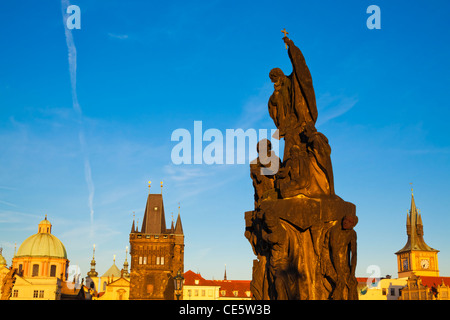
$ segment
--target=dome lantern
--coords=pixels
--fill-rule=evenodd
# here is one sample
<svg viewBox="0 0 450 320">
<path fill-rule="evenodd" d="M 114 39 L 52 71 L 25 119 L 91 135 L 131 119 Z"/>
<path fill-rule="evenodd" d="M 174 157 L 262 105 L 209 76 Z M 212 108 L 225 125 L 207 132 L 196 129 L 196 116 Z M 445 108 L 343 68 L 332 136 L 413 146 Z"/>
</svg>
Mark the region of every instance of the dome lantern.
<svg viewBox="0 0 450 320">
<path fill-rule="evenodd" d="M 47 219 L 47 215 L 45 215 L 45 219 L 40 222 L 38 226 L 38 233 L 44 233 L 51 234 L 51 229 L 52 225 Z"/>
</svg>

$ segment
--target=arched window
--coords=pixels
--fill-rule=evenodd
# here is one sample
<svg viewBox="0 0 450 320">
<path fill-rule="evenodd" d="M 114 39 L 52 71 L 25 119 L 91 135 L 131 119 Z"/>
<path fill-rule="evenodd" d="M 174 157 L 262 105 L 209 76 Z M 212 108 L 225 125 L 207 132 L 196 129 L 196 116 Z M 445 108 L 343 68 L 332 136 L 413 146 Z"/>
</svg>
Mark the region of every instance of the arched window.
<svg viewBox="0 0 450 320">
<path fill-rule="evenodd" d="M 55 277 L 56 275 L 56 265 L 51 265 L 50 270 L 50 275 L 51 277 Z"/>
</svg>

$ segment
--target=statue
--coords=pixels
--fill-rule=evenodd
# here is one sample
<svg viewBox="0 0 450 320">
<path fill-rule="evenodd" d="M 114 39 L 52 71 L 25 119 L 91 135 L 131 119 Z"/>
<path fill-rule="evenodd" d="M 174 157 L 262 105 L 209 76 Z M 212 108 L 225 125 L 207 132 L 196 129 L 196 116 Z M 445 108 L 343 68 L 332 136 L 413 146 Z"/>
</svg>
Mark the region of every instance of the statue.
<svg viewBox="0 0 450 320">
<path fill-rule="evenodd" d="M 9 300 L 11 296 L 12 291 L 15 281 L 15 276 L 17 273 L 17 269 L 13 269 L 11 266 L 10 270 L 5 276 L 3 280 L 2 288 L 1 292 L 1 296 L 0 300 Z"/>
<path fill-rule="evenodd" d="M 274 186 L 274 178 L 280 166 L 280 160 L 272 149 L 270 140 L 264 139 L 257 143 L 258 158 L 254 160 L 250 163 L 250 167 L 251 177 L 253 181 L 253 185 L 255 190 L 255 204 L 257 204 L 260 200 L 274 196 L 275 191 Z"/>
<path fill-rule="evenodd" d="M 255 203 L 254 210 L 245 213 L 245 236 L 251 245 L 253 252 L 258 258 L 254 260 L 251 288 L 254 299 L 286 300 L 291 299 L 357 299 L 355 271 L 356 265 L 356 233 L 353 229 L 357 223 L 356 208 L 352 203 L 346 202 L 335 194 L 330 144 L 327 137 L 316 129 L 315 125 L 318 115 L 312 78 L 302 53 L 287 36 L 285 30 L 284 42 L 294 71 L 287 77 L 280 68 L 270 70 L 269 77 L 274 84 L 274 90 L 268 101 L 268 111 L 278 130 L 278 137 L 284 139 L 285 145 L 282 162 L 274 153 L 268 140 L 261 140 L 258 144 L 258 158 L 250 163 L 250 174 L 253 182 Z"/>
</svg>

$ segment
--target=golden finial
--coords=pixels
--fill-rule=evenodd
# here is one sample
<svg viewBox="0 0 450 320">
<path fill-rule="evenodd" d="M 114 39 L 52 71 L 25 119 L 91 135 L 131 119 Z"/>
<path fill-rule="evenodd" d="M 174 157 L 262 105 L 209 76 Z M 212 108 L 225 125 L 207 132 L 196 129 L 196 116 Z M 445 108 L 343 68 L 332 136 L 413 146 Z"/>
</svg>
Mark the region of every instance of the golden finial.
<svg viewBox="0 0 450 320">
<path fill-rule="evenodd" d="M 115 264 L 115 260 L 116 256 L 114 253 L 113 257 L 113 261 Z"/>
<path fill-rule="evenodd" d="M 411 193 L 413 196 L 413 186 L 412 188 L 413 183 L 409 183 L 411 186 Z"/>
<path fill-rule="evenodd" d="M 161 186 L 161 193 L 162 195 L 163 182 L 163 181 L 160 182 Z"/>
<path fill-rule="evenodd" d="M 148 181 L 148 187 L 149 193 L 150 195 L 151 181 Z"/>
<path fill-rule="evenodd" d="M 173 213 L 174 212 L 171 212 L 172 222 L 173 223 L 174 222 Z"/>
</svg>

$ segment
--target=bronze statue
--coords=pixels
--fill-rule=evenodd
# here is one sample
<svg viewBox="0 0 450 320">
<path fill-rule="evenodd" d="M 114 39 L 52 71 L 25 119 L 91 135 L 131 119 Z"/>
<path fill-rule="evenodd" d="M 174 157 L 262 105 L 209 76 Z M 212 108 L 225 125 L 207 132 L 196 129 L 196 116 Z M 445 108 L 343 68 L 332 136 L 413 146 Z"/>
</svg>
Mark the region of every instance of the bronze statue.
<svg viewBox="0 0 450 320">
<path fill-rule="evenodd" d="M 263 140 L 258 143 L 258 158 L 251 162 L 250 171 L 255 193 L 255 209 L 245 213 L 246 228 L 245 234 L 257 258 L 254 262 L 251 288 L 254 299 L 272 299 L 276 300 L 297 299 L 357 299 L 355 271 L 356 265 L 356 233 L 353 229 L 357 222 L 356 209 L 352 203 L 346 202 L 335 194 L 330 144 L 327 137 L 316 129 L 315 125 L 318 115 L 311 75 L 301 51 L 287 36 L 285 30 L 284 42 L 294 71 L 287 77 L 280 68 L 273 68 L 268 75 L 274 84 L 274 91 L 268 100 L 268 111 L 278 130 L 279 137 L 284 139 L 285 147 L 282 161 L 274 155 L 268 140 Z M 276 163 L 280 170 L 268 170 L 268 163 Z"/>
</svg>

